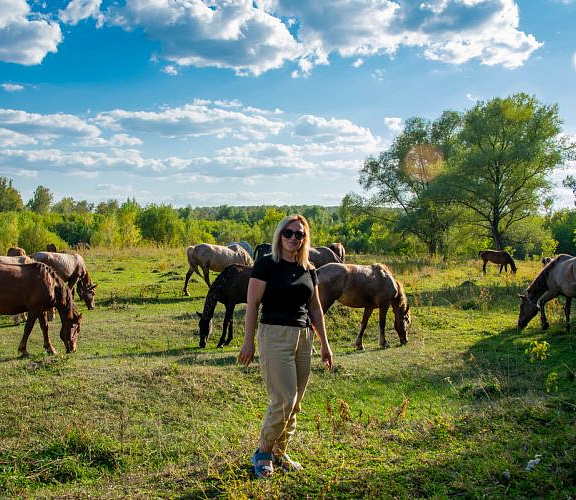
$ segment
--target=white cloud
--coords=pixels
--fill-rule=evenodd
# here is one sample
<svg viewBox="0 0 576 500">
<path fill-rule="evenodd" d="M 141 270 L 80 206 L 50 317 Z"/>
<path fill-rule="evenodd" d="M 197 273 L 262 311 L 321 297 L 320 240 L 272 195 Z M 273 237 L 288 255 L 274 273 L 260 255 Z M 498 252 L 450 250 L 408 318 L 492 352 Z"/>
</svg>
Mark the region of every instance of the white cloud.
<svg viewBox="0 0 576 500">
<path fill-rule="evenodd" d="M 46 114 L 30 113 L 20 110 L 4 109 L 0 108 L 0 127 L 11 130 L 16 133 L 28 135 L 35 139 L 50 142 L 56 138 L 64 136 L 75 137 L 90 137 L 94 138 L 100 136 L 100 131 L 96 126 L 89 124 L 75 115 L 59 113 L 55 114 Z"/>
<path fill-rule="evenodd" d="M 357 58 L 352 64 L 353 67 L 357 68 L 361 66 L 364 62 L 364 60 L 360 58 Z"/>
<path fill-rule="evenodd" d="M 384 122 L 387 128 L 393 133 L 398 134 L 402 132 L 403 128 L 403 122 L 402 118 L 398 117 L 385 117 Z"/>
<path fill-rule="evenodd" d="M 178 75 L 178 69 L 173 65 L 168 65 L 164 67 L 163 67 L 161 71 L 169 75 L 174 76 Z"/>
<path fill-rule="evenodd" d="M 208 66 L 233 69 L 237 74 L 251 74 L 258 75 L 268 70 L 281 67 L 285 61 L 297 58 L 301 50 L 300 46 L 280 19 L 248 0 L 231 0 L 224 2 L 127 0 L 124 6 L 113 5 L 106 12 L 108 24 L 120 26 L 129 31 L 140 27 L 150 37 L 160 42 L 163 58 L 179 66 Z"/>
<path fill-rule="evenodd" d="M 379 81 L 383 81 L 384 79 L 385 74 L 385 70 L 381 69 L 377 69 L 372 73 L 371 77 Z"/>
<path fill-rule="evenodd" d="M 119 109 L 98 114 L 95 121 L 104 127 L 119 130 L 126 130 L 159 134 L 165 137 L 192 137 L 211 136 L 224 137 L 229 136 L 241 139 L 251 138 L 260 140 L 271 134 L 278 134 L 285 124 L 277 119 L 271 120 L 268 113 L 264 113 L 254 108 L 243 108 L 240 104 L 236 105 L 226 102 L 196 101 L 181 107 L 167 108 L 157 111 L 130 111 Z"/>
<path fill-rule="evenodd" d="M 576 51 L 573 56 L 573 63 L 576 70 Z"/>
<path fill-rule="evenodd" d="M 57 52 L 57 47 L 62 39 L 62 34 L 58 23 L 33 15 L 26 0 L 0 0 L 0 61 L 28 65 L 36 65 L 41 63 L 47 54 Z"/>
<path fill-rule="evenodd" d="M 103 16 L 100 12 L 100 7 L 103 0 L 71 0 L 65 9 L 59 11 L 59 19 L 64 23 L 74 25 L 83 20 L 91 17 L 98 20 L 98 24 L 101 25 L 103 21 Z"/>
<path fill-rule="evenodd" d="M 317 143 L 347 145 L 360 145 L 364 148 L 368 147 L 372 148 L 379 145 L 379 140 L 373 136 L 369 129 L 363 128 L 355 124 L 348 120 L 332 118 L 328 119 L 312 115 L 304 115 L 298 119 L 293 128 L 293 136 Z"/>
<path fill-rule="evenodd" d="M 1 86 L 5 91 L 10 92 L 18 92 L 24 90 L 25 87 L 19 84 L 7 83 L 2 83 Z"/>
<path fill-rule="evenodd" d="M 470 93 L 467 93 L 466 96 L 466 98 L 470 101 L 475 103 L 476 102 L 480 99 L 479 98 Z"/>
<path fill-rule="evenodd" d="M 9 130 L 8 129 L 0 128 L 0 147 L 11 147 L 28 145 L 36 143 L 36 140 L 32 137 Z"/>
</svg>

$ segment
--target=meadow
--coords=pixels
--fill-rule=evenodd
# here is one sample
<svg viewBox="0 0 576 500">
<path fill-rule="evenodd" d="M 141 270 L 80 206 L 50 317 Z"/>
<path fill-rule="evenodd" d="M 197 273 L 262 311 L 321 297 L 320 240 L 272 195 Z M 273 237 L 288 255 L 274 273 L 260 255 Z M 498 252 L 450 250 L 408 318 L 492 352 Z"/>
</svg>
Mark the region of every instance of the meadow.
<svg viewBox="0 0 576 500">
<path fill-rule="evenodd" d="M 401 347 L 389 314 L 386 333 L 392 348 L 378 349 L 377 311 L 371 318 L 361 353 L 352 346 L 363 312 L 335 305 L 326 316 L 336 367 L 329 373 L 315 355 L 309 387 L 290 454 L 304 464 L 303 472 L 277 475 L 268 482 L 252 478 L 249 457 L 254 451 L 267 399 L 257 360 L 247 369 L 235 361 L 243 336 L 243 305 L 235 310 L 235 337 L 228 347 L 217 349 L 224 306 L 217 307 L 213 333 L 206 349 L 199 349 L 196 311 L 201 311 L 208 287 L 195 274 L 186 298 L 181 293 L 186 268 L 185 249 L 137 249 L 129 251 L 95 250 L 83 255 L 97 287 L 97 308 L 90 312 L 79 302 L 84 318 L 77 353 L 66 355 L 55 325 L 50 325 L 53 343 L 59 353 L 53 357 L 43 354 L 41 332 L 36 325 L 28 343 L 29 359 L 17 358 L 17 347 L 23 328 L 0 316 L 0 496 L 46 497 L 281 498 L 529 497 L 574 498 L 576 489 L 576 331 L 564 332 L 562 305 L 556 300 L 549 305 L 550 330 L 543 332 L 536 317 L 523 332 L 517 331 L 518 296 L 541 268 L 540 262 L 520 261 L 517 275 L 498 275 L 496 266 L 488 266 L 488 275 L 482 275 L 480 261 L 448 261 L 350 254 L 350 263 L 385 262 L 406 287 L 413 318 L 408 345 Z"/>
</svg>

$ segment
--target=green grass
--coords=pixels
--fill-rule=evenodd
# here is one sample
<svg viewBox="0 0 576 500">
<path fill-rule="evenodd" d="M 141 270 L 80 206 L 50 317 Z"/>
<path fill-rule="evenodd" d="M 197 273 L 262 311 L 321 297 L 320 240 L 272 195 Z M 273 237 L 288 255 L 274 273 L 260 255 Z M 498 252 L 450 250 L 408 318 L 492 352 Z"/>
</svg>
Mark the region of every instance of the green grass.
<svg viewBox="0 0 576 500">
<path fill-rule="evenodd" d="M 522 291 L 541 268 L 538 262 L 520 262 L 517 276 L 499 276 L 493 266 L 483 277 L 479 261 L 457 262 L 352 255 L 349 260 L 361 263 L 385 261 L 405 285 L 414 317 L 408 345 L 401 348 L 389 315 L 387 334 L 391 349 L 378 349 L 377 312 L 369 323 L 362 353 L 352 347 L 363 312 L 337 305 L 327 314 L 327 326 L 335 356 L 335 372 L 327 373 L 316 356 L 291 452 L 306 468 L 299 474 L 279 475 L 269 482 L 252 479 L 248 460 L 255 447 L 267 400 L 257 361 L 247 369 L 238 365 L 235 358 L 242 341 L 244 307 L 235 311 L 235 338 L 230 346 L 217 350 L 224 307 L 217 306 L 214 330 L 207 349 L 199 350 L 196 311 L 201 311 L 207 287 L 196 275 L 187 298 L 180 294 L 186 269 L 184 252 L 170 249 L 142 249 L 129 252 L 92 252 L 84 257 L 98 286 L 97 310 L 85 312 L 77 353 L 65 356 L 56 325 L 50 327 L 58 356 L 43 355 L 40 329 L 36 325 L 29 342 L 30 359 L 18 359 L 16 349 L 23 330 L 7 317 L 0 317 L 0 496 L 51 497 L 312 497 L 502 497 L 568 497 L 576 495 L 576 333 L 564 334 L 561 304 L 550 304 L 551 330 L 542 333 L 536 317 L 524 332 L 517 332 L 518 291 Z M 532 363 L 525 351 L 533 340 L 550 344 L 546 358 Z M 528 472 L 524 467 L 539 454 L 541 462 Z"/>
</svg>

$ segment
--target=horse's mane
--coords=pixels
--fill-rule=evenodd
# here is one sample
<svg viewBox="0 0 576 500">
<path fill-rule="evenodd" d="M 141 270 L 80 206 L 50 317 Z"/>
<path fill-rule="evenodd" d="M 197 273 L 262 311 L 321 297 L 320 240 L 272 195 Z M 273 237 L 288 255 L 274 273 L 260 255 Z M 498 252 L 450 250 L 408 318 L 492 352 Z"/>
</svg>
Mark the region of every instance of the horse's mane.
<svg viewBox="0 0 576 500">
<path fill-rule="evenodd" d="M 563 259 L 559 259 L 560 256 L 554 259 L 545 266 L 535 278 L 526 290 L 526 293 L 531 296 L 539 297 L 542 293 L 548 289 L 547 280 L 550 273 L 553 268 Z"/>
<path fill-rule="evenodd" d="M 71 318 L 75 315 L 77 315 L 77 310 L 70 287 L 63 281 L 51 267 L 43 263 L 39 262 L 37 263 L 41 265 L 41 273 L 44 277 L 48 277 L 52 284 L 56 308 L 66 314 L 67 317 Z"/>
<path fill-rule="evenodd" d="M 397 286 L 398 290 L 397 296 L 394 298 L 396 307 L 400 309 L 403 312 L 408 309 L 408 302 L 406 293 L 402 284 L 394 278 L 394 280 Z"/>
</svg>

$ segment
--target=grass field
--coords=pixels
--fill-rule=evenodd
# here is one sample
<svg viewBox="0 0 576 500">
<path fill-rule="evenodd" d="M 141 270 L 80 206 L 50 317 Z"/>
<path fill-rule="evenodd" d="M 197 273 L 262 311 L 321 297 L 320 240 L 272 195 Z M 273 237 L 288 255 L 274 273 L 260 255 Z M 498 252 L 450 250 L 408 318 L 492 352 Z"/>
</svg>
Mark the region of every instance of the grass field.
<svg viewBox="0 0 576 500">
<path fill-rule="evenodd" d="M 574 498 L 576 489 L 576 332 L 564 334 L 561 304 L 549 304 L 550 331 L 542 332 L 536 317 L 524 332 L 516 331 L 519 293 L 541 269 L 538 262 L 520 262 L 516 277 L 498 275 L 495 265 L 484 278 L 479 261 L 449 262 L 351 255 L 351 263 L 386 262 L 406 287 L 413 317 L 408 346 L 400 347 L 389 316 L 387 335 L 391 349 L 378 349 L 377 312 L 371 320 L 365 338 L 366 351 L 356 352 L 352 346 L 363 312 L 337 305 L 327 313 L 327 327 L 335 357 L 335 372 L 326 372 L 316 355 L 297 433 L 289 453 L 304 464 L 305 470 L 261 482 L 252 478 L 248 459 L 254 450 L 267 399 L 257 360 L 247 369 L 235 363 L 243 332 L 243 306 L 235 313 L 235 338 L 229 347 L 217 350 L 224 307 L 217 307 L 214 331 L 206 349 L 199 349 L 196 311 L 201 311 L 207 287 L 197 276 L 188 298 L 180 294 L 186 269 L 184 250 L 139 249 L 128 252 L 93 251 L 84 257 L 97 284 L 97 310 L 89 311 L 79 305 L 85 316 L 76 354 L 66 356 L 55 325 L 51 327 L 53 344 L 60 353 L 54 356 L 43 355 L 41 333 L 36 325 L 28 346 L 31 358 L 19 359 L 16 352 L 23 326 L 13 326 L 9 317 L 0 317 L 0 495 L 7 497 L 286 497 L 290 498 L 431 497 L 531 497 Z M 548 342 L 548 351 L 525 352 L 532 341 Z M 527 471 L 529 460 L 540 461 Z"/>
</svg>

